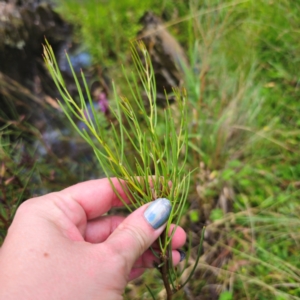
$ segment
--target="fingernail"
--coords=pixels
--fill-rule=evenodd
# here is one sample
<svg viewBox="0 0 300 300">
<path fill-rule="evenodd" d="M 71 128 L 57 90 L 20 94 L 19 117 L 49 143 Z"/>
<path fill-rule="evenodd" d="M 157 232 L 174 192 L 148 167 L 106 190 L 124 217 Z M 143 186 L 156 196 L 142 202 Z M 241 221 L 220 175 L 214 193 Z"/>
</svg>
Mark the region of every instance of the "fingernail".
<svg viewBox="0 0 300 300">
<path fill-rule="evenodd" d="M 177 249 L 178 253 L 179 251 L 180 257 L 180 262 L 182 262 L 186 257 L 186 253 L 184 251 Z"/>
<path fill-rule="evenodd" d="M 155 229 L 156 229 L 163 225 L 167 220 L 170 214 L 172 208 L 171 203 L 168 199 L 164 198 L 159 198 L 152 202 L 148 207 L 144 213 L 144 215 L 149 224 Z"/>
</svg>

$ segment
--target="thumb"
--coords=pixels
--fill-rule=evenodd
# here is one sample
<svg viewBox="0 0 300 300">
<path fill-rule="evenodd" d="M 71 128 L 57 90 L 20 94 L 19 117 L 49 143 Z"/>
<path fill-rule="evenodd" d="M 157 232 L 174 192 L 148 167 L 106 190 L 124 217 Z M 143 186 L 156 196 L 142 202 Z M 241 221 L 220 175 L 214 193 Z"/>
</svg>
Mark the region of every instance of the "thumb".
<svg viewBox="0 0 300 300">
<path fill-rule="evenodd" d="M 160 235 L 164 229 L 172 208 L 170 201 L 165 198 L 160 198 L 148 204 L 144 205 L 129 215 L 116 229 L 105 242 L 107 247 L 108 245 L 114 253 L 118 254 L 123 261 L 129 274 L 130 271 L 135 262 L 153 243 Z"/>
</svg>

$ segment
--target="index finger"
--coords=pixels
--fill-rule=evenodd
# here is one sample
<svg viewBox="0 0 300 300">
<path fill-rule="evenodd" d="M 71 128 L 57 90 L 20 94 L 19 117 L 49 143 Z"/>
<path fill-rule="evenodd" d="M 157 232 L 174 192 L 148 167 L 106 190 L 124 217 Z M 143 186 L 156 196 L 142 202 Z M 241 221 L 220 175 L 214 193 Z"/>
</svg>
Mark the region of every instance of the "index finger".
<svg viewBox="0 0 300 300">
<path fill-rule="evenodd" d="M 130 199 L 127 196 L 129 192 L 124 181 L 120 180 L 116 178 L 111 178 L 111 181 L 115 189 L 113 189 L 110 182 L 107 178 L 92 180 L 76 184 L 61 191 L 65 195 L 70 199 L 77 202 L 84 209 L 86 216 L 88 220 L 93 219 L 102 215 L 108 211 L 113 207 L 119 207 L 124 205 L 117 195 L 114 190 L 118 193 L 125 203 L 130 203 Z"/>
</svg>

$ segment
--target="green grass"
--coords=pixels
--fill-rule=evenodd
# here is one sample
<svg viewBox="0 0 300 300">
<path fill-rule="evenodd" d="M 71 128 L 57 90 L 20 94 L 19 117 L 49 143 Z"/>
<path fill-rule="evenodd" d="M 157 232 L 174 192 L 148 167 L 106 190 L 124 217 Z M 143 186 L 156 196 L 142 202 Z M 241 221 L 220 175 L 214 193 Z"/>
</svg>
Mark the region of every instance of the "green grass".
<svg viewBox="0 0 300 300">
<path fill-rule="evenodd" d="M 192 52 L 193 61 L 201 62 L 199 68 L 208 69 L 200 81 L 200 88 L 196 85 L 197 79 L 190 74 L 188 78 L 193 102 L 197 103 L 195 125 L 195 137 L 191 142 L 196 154 L 192 161 L 202 160 L 210 173 L 216 177 L 213 182 L 200 174 L 195 182 L 201 178 L 200 185 L 206 186 L 200 194 L 201 201 L 210 204 L 224 186 L 231 187 L 235 193 L 233 204 L 234 214 L 227 222 L 225 217 L 220 229 L 221 245 L 227 249 L 229 241 L 234 241 L 230 249 L 232 257 L 222 268 L 226 269 L 236 265 L 235 271 L 230 287 L 226 271 L 220 279 L 225 290 L 229 286 L 233 294 L 233 299 L 296 299 L 300 298 L 299 287 L 299 262 L 296 256 L 299 249 L 299 209 L 297 209 L 299 201 L 299 120 L 300 114 L 297 100 L 299 91 L 297 87 L 299 63 L 296 53 L 300 50 L 296 35 L 299 6 L 289 1 L 276 4 L 269 1 L 248 1 L 243 4 L 193 20 L 199 30 L 193 35 L 197 42 L 197 50 Z M 223 214 L 212 208 L 211 217 L 221 219 Z M 243 218 L 245 223 L 241 224 L 234 215 L 245 214 Z M 290 273 L 283 271 L 291 267 L 295 268 Z M 213 227 L 221 220 L 217 220 L 209 226 Z M 248 261 L 239 267 L 239 262 Z"/>
<path fill-rule="evenodd" d="M 162 1 L 156 0 L 151 0 L 139 1 L 131 0 L 117 1 L 119 0 L 104 1 L 90 0 L 85 2 L 78 0 L 68 0 L 63 2 L 57 1 L 57 10 L 64 18 L 75 26 L 77 35 L 75 41 L 84 43 L 88 50 L 93 56 L 94 61 L 100 63 L 104 66 L 110 66 L 115 65 L 116 61 L 123 62 L 128 58 L 130 44 L 130 40 L 134 39 L 137 32 L 142 28 L 138 21 L 146 10 L 150 9 L 159 14 L 164 14 L 169 20 L 173 14 L 182 14 L 187 10 L 188 6 L 184 1 L 176 0 L 175 1 L 167 0 Z"/>
<path fill-rule="evenodd" d="M 169 28 L 186 49 L 192 67 L 185 71 L 185 84 L 188 94 L 189 144 L 190 152 L 187 162 L 187 169 L 194 170 L 188 200 L 190 204 L 199 204 L 191 212 L 188 205 L 182 225 L 189 229 L 188 224 L 192 226 L 209 219 L 208 232 L 212 241 L 205 249 L 205 258 L 215 252 L 217 257 L 200 261 L 196 274 L 188 287 L 194 295 L 207 294 L 207 284 L 215 284 L 221 300 L 230 299 L 300 299 L 300 266 L 299 255 L 300 245 L 299 200 L 300 172 L 299 153 L 300 131 L 299 79 L 300 61 L 300 4 L 293 0 L 271 1 L 267 0 L 231 1 L 204 1 L 191 0 L 189 4 L 178 0 L 173 7 L 171 1 L 110 1 L 101 5 L 96 1 L 77 1 L 69 0 L 59 4 L 58 9 L 67 19 L 75 24 L 77 39 L 83 42 L 93 56 L 94 61 L 107 66 L 117 86 L 128 97 L 120 64 L 129 64 L 129 41 L 133 39 L 139 28 L 137 21 L 146 9 L 154 6 L 158 14 L 165 7 Z M 151 298 L 145 289 L 137 283 L 128 285 L 125 299 L 140 299 L 145 292 L 143 300 Z M 164 289 L 152 270 L 142 278 L 157 296 Z M 224 207 L 216 204 L 221 195 L 228 206 L 228 211 L 224 211 Z M 181 292 L 173 299 L 184 299 L 185 293 Z"/>
</svg>

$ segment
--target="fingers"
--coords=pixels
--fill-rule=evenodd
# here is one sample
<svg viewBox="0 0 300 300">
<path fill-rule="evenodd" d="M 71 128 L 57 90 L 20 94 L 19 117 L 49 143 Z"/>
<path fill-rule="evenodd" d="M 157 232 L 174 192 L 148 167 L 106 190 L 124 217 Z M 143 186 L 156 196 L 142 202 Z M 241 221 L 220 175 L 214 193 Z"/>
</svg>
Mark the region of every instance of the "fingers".
<svg viewBox="0 0 300 300">
<path fill-rule="evenodd" d="M 99 244 L 108 247 L 108 250 L 118 256 L 120 265 L 125 272 L 129 275 L 130 272 L 134 264 L 137 260 L 153 243 L 159 236 L 165 228 L 165 223 L 167 220 L 171 211 L 171 203 L 165 199 L 160 199 L 141 207 L 128 216 L 107 239 L 105 243 Z"/>
<path fill-rule="evenodd" d="M 117 178 L 111 178 L 111 183 L 110 183 L 109 179 L 106 178 L 102 179 L 92 180 L 76 184 L 67 188 L 60 192 L 61 196 L 66 196 L 65 198 L 69 201 L 74 201 L 78 203 L 82 207 L 86 214 L 87 220 L 90 220 L 98 217 L 102 215 L 108 211 L 113 207 L 117 207 L 125 205 L 122 203 L 124 202 L 130 204 L 130 194 L 125 181 L 121 180 Z M 155 182 L 155 176 L 151 176 L 148 178 L 150 186 L 154 186 Z M 71 203 L 69 203 L 69 208 L 74 210 L 74 205 Z M 120 200 L 117 194 L 119 194 L 123 201 Z M 171 187 L 171 181 L 167 184 Z M 114 189 L 111 185 L 112 182 Z"/>
<path fill-rule="evenodd" d="M 113 216 L 105 216 L 99 217 L 88 222 L 86 227 L 85 234 L 85 241 L 96 244 L 96 243 L 100 243 L 104 242 L 119 225 L 120 224 L 124 221 L 125 217 L 119 216 L 115 216 L 111 215 Z"/>
<path fill-rule="evenodd" d="M 86 228 L 85 237 L 85 241 L 92 243 L 100 243 L 105 241 L 108 237 L 118 226 L 120 224 L 125 220 L 125 217 L 117 216 L 105 216 L 89 221 Z M 186 238 L 186 233 L 181 227 L 177 226 L 176 231 L 172 239 L 172 249 L 176 249 L 181 248 L 185 244 Z M 171 235 L 173 230 L 176 227 L 173 223 L 170 227 L 169 236 Z M 159 249 L 157 240 L 152 246 L 157 249 Z"/>
<path fill-rule="evenodd" d="M 104 216 L 88 222 L 85 239 L 87 242 L 94 243 L 102 243 L 115 231 L 122 222 L 126 220 L 125 217 L 117 216 Z M 159 258 L 154 255 L 152 251 L 148 248 L 141 256 L 137 258 L 132 267 L 128 276 L 128 280 L 132 280 L 142 275 L 147 268 L 153 268 L 155 265 L 155 263 L 159 263 Z M 186 239 L 186 235 L 184 231 L 181 227 L 177 226 L 177 227 L 172 239 L 172 248 L 175 249 L 182 247 L 185 243 Z M 121 235 L 119 240 L 117 238 L 117 245 L 113 242 L 113 246 L 118 253 L 124 259 L 124 253 L 131 253 L 134 249 L 134 245 L 130 245 L 126 247 L 126 242 L 125 244 Z M 172 257 L 173 265 L 175 266 L 184 258 L 180 252 L 176 250 L 172 250 Z M 144 220 L 140 223 L 138 219 L 132 213 L 131 217 L 134 217 L 136 222 L 135 226 L 143 227 Z M 157 240 L 151 245 L 154 247 L 155 251 L 159 252 Z M 175 225 L 171 225 L 169 236 L 172 234 Z M 133 236 L 134 234 L 132 231 L 131 233 Z M 147 227 L 150 226 L 146 223 Z"/>
<path fill-rule="evenodd" d="M 186 233 L 182 227 L 178 226 L 177 226 L 176 230 L 173 236 L 171 244 L 172 249 L 176 249 L 180 248 L 185 244 L 186 240 Z M 175 225 L 173 224 L 171 224 L 169 233 L 168 234 L 170 237 L 175 227 Z"/>
<path fill-rule="evenodd" d="M 137 278 L 143 274 L 146 270 L 145 268 L 135 268 L 137 269 L 132 269 L 129 275 L 128 280 L 129 281 L 133 280 Z"/>
<path fill-rule="evenodd" d="M 88 220 L 93 219 L 102 215 L 108 211 L 113 207 L 123 206 L 122 200 L 121 202 L 118 197 L 107 178 L 102 179 L 92 180 L 80 183 L 65 189 L 61 193 L 70 201 L 76 201 L 84 209 L 86 216 Z M 130 199 L 128 199 L 128 191 L 124 182 L 115 178 L 111 178 L 112 182 L 115 188 L 115 189 L 126 203 L 130 203 Z M 71 202 L 70 204 L 70 208 L 74 208 Z"/>
</svg>

